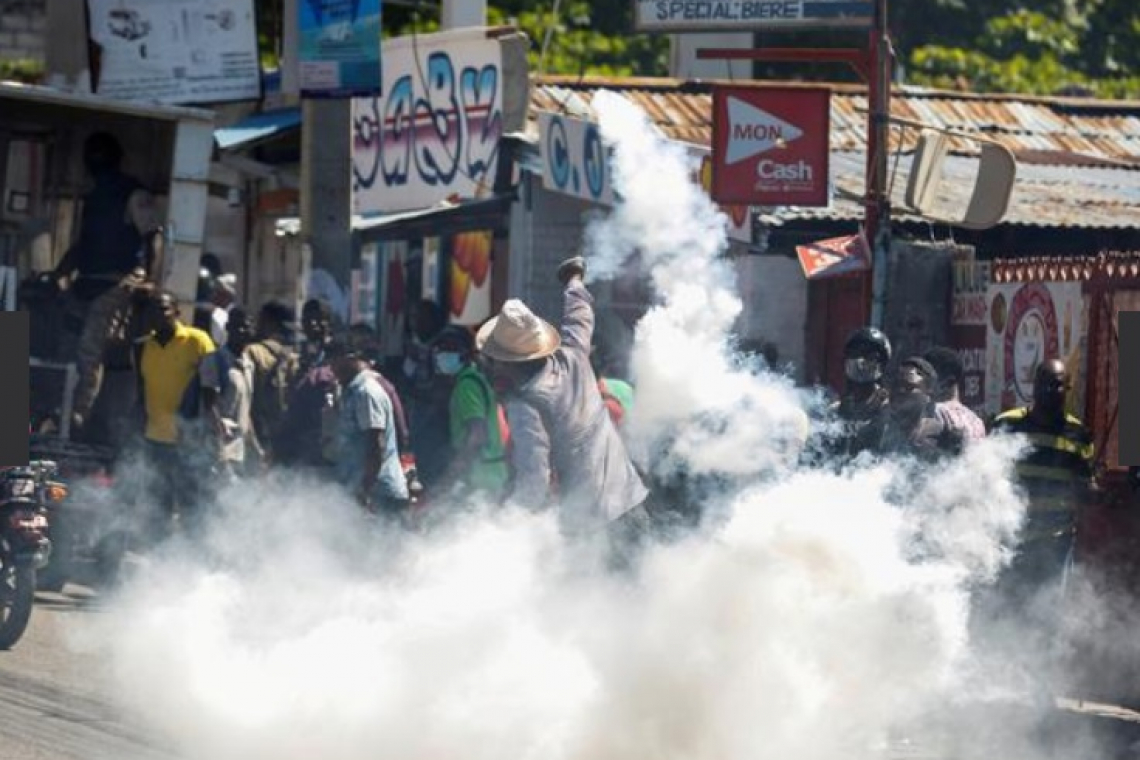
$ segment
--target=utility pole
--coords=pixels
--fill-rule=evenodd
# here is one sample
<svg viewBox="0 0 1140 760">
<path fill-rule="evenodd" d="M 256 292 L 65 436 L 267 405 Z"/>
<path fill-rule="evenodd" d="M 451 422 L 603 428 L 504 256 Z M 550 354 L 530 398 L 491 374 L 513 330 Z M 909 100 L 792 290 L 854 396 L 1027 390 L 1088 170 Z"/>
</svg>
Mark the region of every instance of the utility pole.
<svg viewBox="0 0 1140 760">
<path fill-rule="evenodd" d="M 302 98 L 300 203 L 302 244 L 307 246 L 310 254 L 309 267 L 312 272 L 323 271 L 328 273 L 347 296 L 350 287 L 352 263 L 351 120 L 352 100 L 347 98 Z M 299 0 L 284 0 L 283 9 L 288 19 L 297 19 Z M 297 56 L 297 48 L 285 50 L 287 56 Z"/>
<path fill-rule="evenodd" d="M 890 127 L 890 107 L 892 76 L 894 62 L 887 21 L 888 0 L 875 0 L 874 20 L 868 43 L 869 103 L 865 213 L 865 231 L 873 253 L 872 260 L 870 324 L 880 329 L 884 328 L 890 258 L 890 200 L 887 187 Z"/>
</svg>

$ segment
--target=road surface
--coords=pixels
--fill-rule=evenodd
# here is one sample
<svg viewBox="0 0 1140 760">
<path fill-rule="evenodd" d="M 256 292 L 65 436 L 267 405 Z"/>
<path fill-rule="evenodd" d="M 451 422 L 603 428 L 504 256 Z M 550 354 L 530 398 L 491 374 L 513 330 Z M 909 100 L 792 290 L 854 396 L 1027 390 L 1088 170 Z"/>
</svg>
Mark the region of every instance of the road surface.
<svg viewBox="0 0 1140 760">
<path fill-rule="evenodd" d="M 0 757 L 4 760 L 181 760 L 158 739 L 131 722 L 115 705 L 108 683 L 108 657 L 93 642 L 98 637 L 83 637 L 103 615 L 116 614 L 86 588 L 69 585 L 65 594 L 40 594 L 27 635 L 9 652 L 0 652 Z M 1140 760 L 1140 713 L 1114 706 L 1059 699 L 1057 717 L 1051 733 L 1059 740 L 1092 731 L 1098 736 L 1099 758 L 1062 750 L 1049 760 Z M 959 760 L 948 753 L 921 742 L 916 744 L 901 738 L 886 751 L 886 760 Z"/>
<path fill-rule="evenodd" d="M 40 594 L 26 636 L 10 651 L 0 653 L 0 756 L 6 760 L 171 760 L 176 756 L 162 751 L 158 741 L 135 728 L 116 710 L 106 685 L 107 659 L 99 650 L 79 651 L 68 643 L 72 636 L 91 624 L 96 616 L 109 614 L 87 590 L 69 585 L 67 594 Z"/>
</svg>

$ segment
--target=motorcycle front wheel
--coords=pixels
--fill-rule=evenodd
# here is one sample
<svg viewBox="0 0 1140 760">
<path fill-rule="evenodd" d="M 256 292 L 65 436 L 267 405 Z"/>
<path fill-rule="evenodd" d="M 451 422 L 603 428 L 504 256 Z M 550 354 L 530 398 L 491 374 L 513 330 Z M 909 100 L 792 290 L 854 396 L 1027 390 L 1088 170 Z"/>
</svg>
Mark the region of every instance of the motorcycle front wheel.
<svg viewBox="0 0 1140 760">
<path fill-rule="evenodd" d="M 9 649 L 19 641 L 28 626 L 33 607 L 36 588 L 36 573 L 34 568 L 29 566 L 18 566 L 12 563 L 10 556 L 3 556 L 3 566 L 0 570 L 0 649 L 5 650 Z"/>
</svg>

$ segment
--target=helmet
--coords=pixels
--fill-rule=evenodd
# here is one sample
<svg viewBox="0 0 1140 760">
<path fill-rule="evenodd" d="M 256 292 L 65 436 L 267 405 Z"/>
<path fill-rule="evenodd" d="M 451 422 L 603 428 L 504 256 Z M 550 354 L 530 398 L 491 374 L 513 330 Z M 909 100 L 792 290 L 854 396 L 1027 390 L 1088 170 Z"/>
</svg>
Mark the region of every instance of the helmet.
<svg viewBox="0 0 1140 760">
<path fill-rule="evenodd" d="M 858 349 L 870 349 L 877 355 L 883 365 L 889 364 L 891 357 L 891 347 L 889 339 L 881 330 L 873 327 L 864 327 L 853 332 L 845 344 L 844 353 L 848 355 Z"/>
</svg>

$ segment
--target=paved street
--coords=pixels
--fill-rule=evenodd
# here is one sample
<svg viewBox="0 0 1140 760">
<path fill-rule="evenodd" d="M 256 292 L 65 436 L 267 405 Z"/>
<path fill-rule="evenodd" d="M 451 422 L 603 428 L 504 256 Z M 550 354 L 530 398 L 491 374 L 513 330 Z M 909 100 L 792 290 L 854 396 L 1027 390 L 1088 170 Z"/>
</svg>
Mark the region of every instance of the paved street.
<svg viewBox="0 0 1140 760">
<path fill-rule="evenodd" d="M 107 661 L 89 634 L 100 616 L 113 613 L 84 587 L 69 586 L 64 594 L 41 594 L 28 632 L 13 650 L 0 653 L 0 757 L 7 760 L 175 760 L 177 756 L 164 750 L 155 737 L 147 735 L 115 709 L 107 679 Z M 1114 706 L 1060 699 L 1057 719 L 1049 732 L 1054 754 L 1047 760 L 1131 760 L 1140 756 L 1140 713 Z M 890 760 L 953 760 L 942 750 L 898 737 L 886 754 Z M 1090 746 L 1079 739 L 1084 738 L 1095 736 L 1101 755 L 1092 758 L 1079 749 L 1065 750 L 1066 739 L 1086 749 Z M 982 722 L 993 723 L 993 714 Z"/>
<path fill-rule="evenodd" d="M 0 753 L 4 760 L 156 760 L 173 757 L 160 751 L 153 739 L 142 735 L 117 714 L 106 685 L 106 661 L 97 650 L 89 651 L 67 644 L 74 633 L 80 635 L 97 617 L 108 613 L 82 588 L 68 586 L 69 594 L 41 594 L 27 634 L 10 652 L 0 652 Z"/>
</svg>

